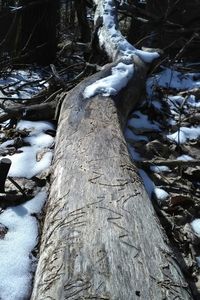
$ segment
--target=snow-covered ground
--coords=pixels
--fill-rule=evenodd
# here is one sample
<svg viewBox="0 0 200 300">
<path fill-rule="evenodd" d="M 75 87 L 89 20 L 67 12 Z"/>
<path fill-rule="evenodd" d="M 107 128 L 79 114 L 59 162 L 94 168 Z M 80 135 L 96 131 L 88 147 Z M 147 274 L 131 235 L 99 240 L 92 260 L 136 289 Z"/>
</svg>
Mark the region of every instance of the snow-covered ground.
<svg viewBox="0 0 200 300">
<path fill-rule="evenodd" d="M 45 191 L 41 191 L 32 199 L 24 204 L 13 207 L 10 207 L 4 210 L 0 215 L 0 223 L 4 225 L 8 230 L 3 239 L 0 239 L 0 299 L 5 300 L 18 300 L 27 299 L 30 294 L 32 286 L 32 279 L 35 268 L 35 258 L 32 254 L 33 249 L 35 248 L 38 242 L 38 223 L 33 214 L 39 214 L 45 202 L 47 196 Z"/>
<path fill-rule="evenodd" d="M 192 255 L 193 263 L 193 275 L 197 276 L 195 280 L 199 280 L 200 272 L 197 268 L 200 264 L 200 248 L 192 244 L 186 231 L 188 225 L 196 236 L 200 236 L 200 211 L 199 206 L 200 188 L 200 172 L 199 167 L 190 166 L 189 162 L 195 160 L 200 161 L 199 141 L 200 135 L 200 118 L 198 118 L 200 103 L 200 95 L 199 91 L 200 83 L 200 73 L 193 71 L 190 72 L 180 71 L 181 66 L 175 66 L 172 68 L 162 67 L 162 70 L 148 79 L 147 84 L 147 98 L 137 110 L 133 112 L 128 121 L 125 133 L 132 159 L 137 163 L 145 161 L 151 162 L 151 167 L 140 168 L 139 173 L 142 178 L 148 194 L 154 203 L 156 202 L 163 214 L 174 226 L 171 234 L 179 245 L 184 257 L 186 264 L 191 266 L 190 256 Z M 176 161 L 188 162 L 188 166 L 184 167 L 180 167 L 176 166 Z M 174 167 L 168 166 L 167 161 L 174 161 Z M 155 165 L 158 160 L 163 161 L 163 165 Z M 192 246 L 194 251 L 189 250 Z"/>
<path fill-rule="evenodd" d="M 48 130 L 53 130 L 54 126 L 51 123 L 43 121 L 34 122 L 21 120 L 18 123 L 16 127 L 17 130 L 24 130 L 28 131 L 28 136 L 24 138 L 24 142 L 28 143 L 30 145 L 19 148 L 20 152 L 13 155 L 7 155 L 6 158 L 9 158 L 12 162 L 12 164 L 8 175 L 12 177 L 20 177 L 31 178 L 36 175 L 40 173 L 45 169 L 49 167 L 52 159 L 52 153 L 51 146 L 53 145 L 54 139 L 53 137 L 45 133 Z"/>
<path fill-rule="evenodd" d="M 148 168 L 140 168 L 139 173 L 144 183 L 149 196 L 160 208 L 167 207 L 167 213 L 171 208 L 175 222 L 178 214 L 175 209 L 183 204 L 190 205 L 190 197 L 197 207 L 197 211 L 188 210 L 188 215 L 183 219 L 177 218 L 179 223 L 175 223 L 175 228 L 179 226 L 183 232 L 188 224 L 196 237 L 200 237 L 200 209 L 195 201 L 200 192 L 200 179 L 188 184 L 186 194 L 186 182 L 180 178 L 185 170 L 170 167 L 166 165 L 168 160 L 173 161 L 183 161 L 187 162 L 200 159 L 200 154 L 198 148 L 198 142 L 200 135 L 200 125 L 195 120 L 192 124 L 188 121 L 200 107 L 199 94 L 195 92 L 200 86 L 200 75 L 195 72 L 187 73 L 163 67 L 162 71 L 147 80 L 147 99 L 131 116 L 127 123 L 125 134 L 132 158 L 137 162 L 150 161 L 154 163 Z M 30 295 L 36 263 L 36 259 L 33 253 L 38 242 L 39 224 L 37 220 L 47 197 L 46 188 L 37 187 L 31 200 L 19 205 L 5 208 L 0 211 L 0 300 L 18 300 L 27 299 Z M 11 154 L 3 155 L 13 161 L 8 175 L 17 180 L 21 178 L 31 179 L 48 169 L 51 163 L 54 139 L 50 133 L 55 129 L 51 123 L 45 121 L 33 122 L 21 120 L 17 123 L 16 128 L 23 141 L 23 145 L 19 147 Z M 37 72 L 30 75 L 25 71 L 18 71 L 13 73 L 8 77 L 0 78 L 0 84 L 6 95 L 12 98 L 29 98 L 47 85 Z M 83 94 L 86 99 L 100 93 L 105 96 L 114 95 L 127 84 L 134 71 L 133 64 L 118 63 L 112 70 L 112 74 L 87 87 Z M 0 150 L 8 150 L 15 145 L 15 138 L 6 138 L 4 130 L 8 124 L 4 124 L 0 135 L 1 141 Z M 196 263 L 200 266 L 200 249 L 195 252 Z M 109 25 L 112 20 L 109 16 L 104 16 Z M 194 170 L 192 169 L 185 175 L 193 176 Z M 111 25 L 111 29 L 114 38 L 117 33 Z M 156 160 L 163 160 L 163 164 L 156 165 Z M 192 190 L 194 195 L 188 194 Z M 29 80 L 36 83 L 30 83 Z"/>
<path fill-rule="evenodd" d="M 33 276 L 36 265 L 36 258 L 33 253 L 39 241 L 39 224 L 38 220 L 47 197 L 47 192 L 45 186 L 41 188 L 36 185 L 32 192 L 32 199 L 22 204 L 14 206 L 9 206 L 9 202 L 4 208 L 0 210 L 0 300 L 16 300 L 29 299 L 32 287 Z M 22 120 L 17 123 L 15 130 L 18 134 L 17 138 L 21 140 L 22 146 L 16 148 L 12 154 L 0 156 L 0 158 L 9 158 L 12 162 L 8 175 L 18 182 L 24 178 L 29 179 L 39 175 L 50 167 L 53 153 L 54 138 L 52 136 L 55 127 L 49 122 L 43 121 L 34 122 Z M 13 71 L 8 77 L 0 78 L 0 86 L 4 92 L 1 96 L 5 96 L 16 99 L 30 98 L 48 85 L 42 79 L 40 73 L 28 71 Z M 9 130 L 7 124 L 2 124 L 1 131 L 1 143 L 0 147 L 1 153 L 9 151 L 10 147 L 14 147 L 16 140 L 15 136 L 9 139 Z M 6 192 L 11 191 L 7 187 Z"/>
<path fill-rule="evenodd" d="M 154 132 L 161 132 L 162 130 L 162 120 L 157 120 L 156 114 L 156 110 L 159 111 L 160 119 L 162 114 L 166 118 L 169 125 L 169 131 L 162 132 L 163 136 L 179 145 L 191 141 L 197 140 L 200 136 L 200 126 L 192 126 L 184 127 L 179 124 L 176 117 L 179 117 L 182 104 L 184 109 L 187 110 L 188 108 L 198 108 L 200 105 L 200 99 L 191 94 L 185 102 L 185 97 L 179 96 L 173 96 L 169 94 L 162 99 L 168 106 L 169 112 L 164 111 L 166 110 L 159 101 L 156 91 L 157 88 L 165 88 L 170 90 L 174 89 L 177 93 L 185 90 L 189 91 L 200 87 L 200 74 L 198 80 L 193 79 L 198 75 L 195 73 L 191 73 L 183 74 L 175 70 L 167 68 L 164 68 L 164 70 L 148 79 L 147 84 L 147 98 L 145 102 L 147 109 L 146 113 L 141 112 L 141 108 L 133 112 L 127 123 L 127 127 L 125 131 L 125 136 L 128 142 L 133 142 L 133 143 L 129 143 L 130 151 L 135 152 L 135 157 L 132 155 L 133 160 L 138 160 L 138 156 L 142 162 L 143 158 L 139 155 L 139 151 L 131 149 L 133 144 L 135 142 L 140 141 L 144 141 L 148 142 L 151 138 L 149 133 Z M 162 172 L 171 171 L 167 166 L 157 166 L 153 165 L 152 171 L 157 172 Z M 188 155 L 183 155 L 175 159 L 179 160 L 189 160 L 194 159 Z M 148 113 L 148 107 L 153 106 L 155 115 L 151 116 Z M 177 126 L 178 128 L 174 132 L 173 128 Z"/>
<path fill-rule="evenodd" d="M 14 99 L 28 99 L 32 97 L 49 86 L 48 81 L 43 78 L 47 78 L 47 73 L 44 71 L 38 69 L 34 70 L 26 69 L 28 70 L 9 70 L 9 68 L 1 78 L 0 76 L 0 91 L 2 91 L 3 92 L 5 96 L 10 97 Z M 2 97 L 3 94 L 0 95 Z"/>
</svg>

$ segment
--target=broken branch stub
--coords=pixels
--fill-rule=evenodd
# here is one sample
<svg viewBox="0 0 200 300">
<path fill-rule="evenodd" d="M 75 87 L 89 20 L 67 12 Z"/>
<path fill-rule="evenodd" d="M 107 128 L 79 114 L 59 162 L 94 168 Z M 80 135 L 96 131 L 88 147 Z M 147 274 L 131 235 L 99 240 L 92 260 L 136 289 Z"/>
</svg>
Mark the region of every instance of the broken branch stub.
<svg viewBox="0 0 200 300">
<path fill-rule="evenodd" d="M 5 183 L 9 170 L 11 166 L 11 160 L 7 158 L 4 158 L 0 160 L 0 193 L 4 193 L 5 191 Z"/>
</svg>

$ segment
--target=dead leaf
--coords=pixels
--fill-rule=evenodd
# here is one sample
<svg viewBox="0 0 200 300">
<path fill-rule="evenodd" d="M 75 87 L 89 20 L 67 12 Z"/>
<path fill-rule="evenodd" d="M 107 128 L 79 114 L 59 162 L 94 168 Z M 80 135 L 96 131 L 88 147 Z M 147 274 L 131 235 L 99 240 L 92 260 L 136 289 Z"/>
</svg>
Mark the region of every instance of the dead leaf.
<svg viewBox="0 0 200 300">
<path fill-rule="evenodd" d="M 184 195 L 180 194 L 176 194 L 171 195 L 171 196 L 169 200 L 169 205 L 172 207 L 181 205 L 179 206 L 186 206 L 194 204 L 194 202 L 191 197 L 191 196 Z"/>
</svg>

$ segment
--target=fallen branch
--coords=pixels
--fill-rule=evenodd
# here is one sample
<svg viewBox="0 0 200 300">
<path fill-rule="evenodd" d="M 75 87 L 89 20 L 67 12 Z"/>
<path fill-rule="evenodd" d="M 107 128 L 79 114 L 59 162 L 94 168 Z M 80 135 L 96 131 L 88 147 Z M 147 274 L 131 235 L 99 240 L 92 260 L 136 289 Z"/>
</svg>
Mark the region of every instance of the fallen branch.
<svg viewBox="0 0 200 300">
<path fill-rule="evenodd" d="M 20 193 L 21 194 L 9 193 L 0 193 L 0 206 L 1 208 L 5 208 L 11 206 L 16 206 L 21 204 L 33 198 L 33 195 L 27 195 L 25 196 Z"/>
<path fill-rule="evenodd" d="M 149 161 L 137 161 L 133 162 L 139 167 L 146 168 L 146 167 L 157 166 L 166 166 L 170 168 L 180 167 L 182 168 L 193 167 L 200 166 L 200 160 L 186 160 L 188 161 L 180 160 L 151 160 Z"/>
<path fill-rule="evenodd" d="M 44 103 L 27 106 L 18 106 L 10 108 L 2 107 L 4 109 L 4 113 L 0 116 L 0 123 L 2 123 L 10 119 L 27 119 L 32 121 L 43 120 L 50 120 L 54 119 L 55 110 L 57 105 L 55 101 L 51 101 L 51 102 Z"/>
</svg>

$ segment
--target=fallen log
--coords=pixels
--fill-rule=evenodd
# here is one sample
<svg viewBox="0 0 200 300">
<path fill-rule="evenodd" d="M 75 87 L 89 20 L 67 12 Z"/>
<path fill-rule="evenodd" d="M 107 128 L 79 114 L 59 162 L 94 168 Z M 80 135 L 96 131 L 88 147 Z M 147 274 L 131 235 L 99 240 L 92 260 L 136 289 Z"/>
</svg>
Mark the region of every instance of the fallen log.
<svg viewBox="0 0 200 300">
<path fill-rule="evenodd" d="M 65 99 L 62 108 L 58 128 L 50 195 L 48 202 L 40 250 L 40 257 L 36 273 L 32 299 L 137 299 L 140 294 L 140 299 L 163 299 L 164 296 L 171 300 L 176 296 L 182 299 L 191 299 L 189 288 L 184 279 L 175 257 L 169 247 L 167 239 L 158 221 L 150 201 L 135 168 L 130 160 L 120 123 L 124 125 L 124 118 L 136 103 L 143 86 L 146 67 L 138 58 L 135 62 L 135 70 L 134 77 L 126 89 L 116 101 L 109 97 L 98 96 L 88 99 L 82 99 L 84 88 L 109 72 L 110 66 L 105 70 L 84 81 L 69 93 Z M 132 85 L 138 87 L 132 91 L 133 101 L 126 102 L 126 115 L 123 104 L 123 97 Z"/>
<path fill-rule="evenodd" d="M 192 299 L 191 292 L 177 261 L 170 247 L 169 242 L 157 218 L 151 202 L 137 173 L 137 169 L 131 162 L 123 133 L 124 126 L 128 115 L 139 100 L 144 87 L 148 65 L 140 59 L 138 53 L 132 53 L 131 58 L 134 68 L 134 74 L 126 87 L 115 97 L 99 95 L 85 99 L 83 95 L 86 88 L 101 78 L 105 78 L 111 74 L 111 69 L 117 62 L 106 66 L 102 71 L 86 79 L 69 92 L 63 102 L 59 118 L 54 158 L 52 170 L 50 195 L 46 207 L 46 213 L 40 247 L 40 255 L 35 277 L 31 300 L 62 299 L 108 299 L 113 300 L 152 299 Z M 116 49 L 115 56 L 121 57 L 120 49 Z M 101 28 L 101 35 L 107 34 L 106 29 Z"/>
<path fill-rule="evenodd" d="M 18 106 L 10 108 L 5 108 L 4 106 L 4 112 L 0 117 L 0 122 L 4 122 L 10 119 L 27 119 L 32 121 L 43 120 L 50 120 L 54 119 L 55 112 L 57 104 L 55 101 L 50 101 L 52 102 L 38 104 L 34 104 L 29 106 Z"/>
</svg>

